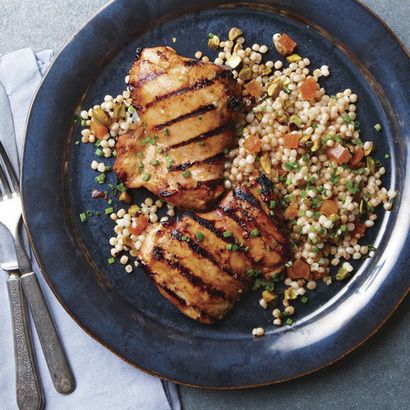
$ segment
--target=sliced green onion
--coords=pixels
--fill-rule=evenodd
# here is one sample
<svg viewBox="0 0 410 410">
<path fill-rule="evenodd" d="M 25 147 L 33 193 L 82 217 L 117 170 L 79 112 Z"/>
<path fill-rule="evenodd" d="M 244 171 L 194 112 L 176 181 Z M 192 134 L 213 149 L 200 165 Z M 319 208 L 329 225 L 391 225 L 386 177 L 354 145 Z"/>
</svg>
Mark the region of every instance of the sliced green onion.
<svg viewBox="0 0 410 410">
<path fill-rule="evenodd" d="M 151 176 L 150 173 L 146 173 L 142 176 L 142 180 L 146 182 L 150 179 Z"/>
<path fill-rule="evenodd" d="M 151 165 L 156 166 L 157 166 L 161 163 L 160 162 L 159 160 L 152 160 L 151 163 Z"/>
<path fill-rule="evenodd" d="M 104 184 L 106 179 L 106 175 L 103 173 L 101 173 L 101 174 L 96 177 L 95 176 L 95 181 L 99 184 Z"/>
<path fill-rule="evenodd" d="M 102 157 L 103 155 L 103 151 L 99 148 L 97 149 L 96 149 L 95 153 L 97 156 Z"/>
<path fill-rule="evenodd" d="M 234 234 L 230 231 L 224 231 L 223 233 L 223 237 L 228 238 L 228 237 L 232 237 L 233 235 Z"/>
<path fill-rule="evenodd" d="M 186 172 L 185 170 L 182 174 L 183 177 L 186 178 L 190 177 L 191 175 L 191 173 L 188 169 Z"/>
<path fill-rule="evenodd" d="M 258 229 L 254 229 L 250 232 L 250 236 L 253 237 L 258 237 L 260 235 L 260 231 Z"/>
<path fill-rule="evenodd" d="M 104 211 L 106 215 L 108 215 L 114 212 L 114 211 L 113 207 L 109 207 L 104 210 Z"/>
<path fill-rule="evenodd" d="M 276 201 L 275 200 L 271 200 L 270 203 L 269 208 L 271 209 L 275 209 L 276 205 Z"/>
<path fill-rule="evenodd" d="M 114 264 L 115 263 L 115 259 L 112 257 L 110 258 L 109 258 L 107 262 L 109 263 L 107 264 Z"/>
<path fill-rule="evenodd" d="M 86 212 L 87 216 L 90 217 L 93 215 L 93 212 L 89 210 L 87 211 Z"/>
<path fill-rule="evenodd" d="M 289 317 L 286 321 L 286 324 L 290 326 L 291 325 L 293 324 L 293 320 L 290 318 Z"/>
<path fill-rule="evenodd" d="M 204 239 L 204 235 L 200 232 L 196 232 L 196 238 L 198 241 L 202 241 Z"/>
<path fill-rule="evenodd" d="M 301 302 L 303 303 L 307 303 L 309 299 L 307 298 L 309 297 L 304 296 L 301 298 Z"/>
<path fill-rule="evenodd" d="M 86 222 L 88 218 L 86 213 L 80 213 L 80 220 L 82 223 Z"/>
<path fill-rule="evenodd" d="M 382 129 L 381 125 L 378 123 L 377 122 L 374 126 L 374 129 L 378 132 L 380 132 Z"/>
<path fill-rule="evenodd" d="M 351 119 L 349 115 L 350 114 L 344 113 L 342 114 L 343 120 L 344 120 L 346 124 L 350 124 L 352 120 Z"/>
</svg>

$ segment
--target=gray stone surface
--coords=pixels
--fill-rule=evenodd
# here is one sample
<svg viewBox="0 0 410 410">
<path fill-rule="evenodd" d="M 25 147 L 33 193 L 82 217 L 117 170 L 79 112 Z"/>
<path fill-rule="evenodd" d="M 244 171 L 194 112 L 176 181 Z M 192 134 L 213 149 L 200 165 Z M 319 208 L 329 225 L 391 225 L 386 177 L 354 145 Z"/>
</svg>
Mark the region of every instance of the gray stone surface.
<svg viewBox="0 0 410 410">
<path fill-rule="evenodd" d="M 184 387 L 180 388 L 184 410 L 218 409 L 222 410 L 259 408 L 263 409 L 328 410 L 351 409 L 398 410 L 410 408 L 410 387 L 409 383 L 410 347 L 408 339 L 410 327 L 410 300 L 407 299 L 383 328 L 363 346 L 340 362 L 326 369 L 298 380 L 272 386 L 255 389 L 238 391 L 219 391 L 201 390 Z M 51 48 L 58 50 L 93 13 L 107 1 L 101 0 L 0 0 L 0 53 L 5 53 L 24 47 L 32 47 L 36 50 Z M 367 0 L 362 1 L 382 18 L 395 32 L 408 49 L 410 48 L 410 0 Z M 339 5 L 343 0 L 335 0 Z"/>
</svg>

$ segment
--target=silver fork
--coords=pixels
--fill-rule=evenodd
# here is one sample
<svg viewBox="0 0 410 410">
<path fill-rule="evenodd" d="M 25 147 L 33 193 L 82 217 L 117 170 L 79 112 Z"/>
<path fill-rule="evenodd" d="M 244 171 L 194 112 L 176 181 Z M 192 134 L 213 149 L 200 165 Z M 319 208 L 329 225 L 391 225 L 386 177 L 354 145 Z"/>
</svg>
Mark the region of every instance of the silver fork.
<svg viewBox="0 0 410 410">
<path fill-rule="evenodd" d="M 21 233 L 22 213 L 18 181 L 4 148 L 0 140 L 0 155 L 5 167 L 0 162 L 0 178 L 5 194 L 0 199 L 0 223 L 7 227 L 13 237 L 16 253 L 16 259 L 1 265 L 4 270 L 10 272 L 8 283 L 12 283 L 16 289 L 10 297 L 12 305 L 16 294 L 20 295 L 20 306 L 25 306 L 21 296 L 21 284 L 29 306 L 42 348 L 55 389 L 61 394 L 70 394 L 75 388 L 75 381 L 62 345 L 35 274 L 32 270 L 31 262 L 24 249 Z M 35 379 L 35 371 L 32 371 L 31 387 L 34 387 Z M 24 363 L 27 366 L 34 363 L 34 359 Z M 16 349 L 16 362 L 19 362 L 18 353 Z M 28 342 L 24 345 L 29 349 L 30 344 Z M 16 366 L 16 371 L 19 372 L 19 366 Z M 18 384 L 21 378 L 17 377 Z M 24 322 L 24 310 L 22 316 Z M 17 384 L 17 392 L 19 392 L 19 388 Z M 28 329 L 28 322 L 25 327 Z M 28 334 L 27 330 L 24 334 Z"/>
</svg>

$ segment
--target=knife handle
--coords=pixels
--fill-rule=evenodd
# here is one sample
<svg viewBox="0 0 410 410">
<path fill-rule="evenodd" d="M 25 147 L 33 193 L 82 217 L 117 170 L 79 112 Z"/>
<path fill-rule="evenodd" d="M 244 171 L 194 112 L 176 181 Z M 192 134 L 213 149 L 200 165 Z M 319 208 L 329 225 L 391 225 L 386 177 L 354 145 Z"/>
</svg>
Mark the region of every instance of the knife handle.
<svg viewBox="0 0 410 410">
<path fill-rule="evenodd" d="M 34 356 L 28 317 L 19 277 L 16 273 L 11 273 L 7 281 L 7 285 L 11 310 L 12 318 L 15 358 L 16 376 L 16 384 L 17 402 L 19 409 L 30 410 L 39 410 L 44 408 L 44 398 L 42 389 L 38 375 Z"/>
<path fill-rule="evenodd" d="M 70 367 L 63 347 L 41 289 L 36 276 L 33 272 L 21 275 L 21 280 L 23 287 L 24 293 L 28 302 L 32 316 L 46 361 L 53 384 L 56 390 L 62 394 L 68 394 L 74 391 L 76 386 L 75 379 Z"/>
</svg>

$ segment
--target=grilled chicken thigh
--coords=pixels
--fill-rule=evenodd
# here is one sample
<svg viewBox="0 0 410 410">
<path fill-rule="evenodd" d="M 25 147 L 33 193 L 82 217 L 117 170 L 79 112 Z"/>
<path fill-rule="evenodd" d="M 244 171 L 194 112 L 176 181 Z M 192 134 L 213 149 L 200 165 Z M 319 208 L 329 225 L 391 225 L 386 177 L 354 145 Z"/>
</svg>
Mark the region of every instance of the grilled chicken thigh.
<svg viewBox="0 0 410 410">
<path fill-rule="evenodd" d="M 210 207 L 224 191 L 223 178 L 224 150 L 232 145 L 235 133 L 235 125 L 240 107 L 240 89 L 228 70 L 213 64 L 182 57 L 169 47 L 141 49 L 130 71 L 129 85 L 132 93 L 133 104 L 138 112 L 141 125 L 134 131 L 120 137 L 117 146 L 117 158 L 114 168 L 128 188 L 144 187 L 173 204 L 187 209 L 204 210 Z"/>
<path fill-rule="evenodd" d="M 150 226 L 145 233 L 146 238 L 139 252 L 138 256 L 163 296 L 173 303 L 179 310 L 191 318 L 202 323 L 210 324 L 222 318 L 233 306 L 236 301 L 253 285 L 255 272 L 264 277 L 271 277 L 281 271 L 288 256 L 286 239 L 276 223 L 269 217 L 269 206 L 273 198 L 271 182 L 265 177 L 261 177 L 259 183 L 253 187 L 243 186 L 228 194 L 215 210 L 205 213 L 186 212 L 177 220 L 164 225 L 158 224 Z"/>
</svg>

